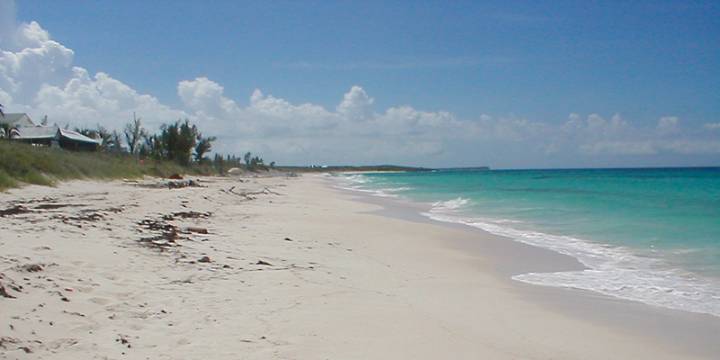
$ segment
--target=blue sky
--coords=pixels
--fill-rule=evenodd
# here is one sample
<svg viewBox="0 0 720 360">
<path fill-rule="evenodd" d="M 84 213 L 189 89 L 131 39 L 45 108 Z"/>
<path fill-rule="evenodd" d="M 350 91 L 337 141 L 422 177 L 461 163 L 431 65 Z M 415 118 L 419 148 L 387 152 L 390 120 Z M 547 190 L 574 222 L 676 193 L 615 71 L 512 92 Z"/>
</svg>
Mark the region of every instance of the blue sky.
<svg viewBox="0 0 720 360">
<path fill-rule="evenodd" d="M 15 4 L 17 28 L 35 21 L 51 40 L 72 51 L 72 65 L 85 69 L 91 78 L 90 87 L 102 88 L 93 78 L 99 71 L 141 95 L 151 95 L 168 113 L 140 106 L 146 118 L 176 113 L 207 124 L 207 128 L 224 134 L 217 150 L 238 151 L 251 146 L 283 162 L 402 162 L 420 165 L 488 165 L 502 167 L 546 167 L 669 165 L 720 165 L 720 133 L 713 124 L 720 123 L 720 2 L 529 2 L 507 1 L 467 2 L 329 2 L 149 1 L 91 2 L 26 0 Z M 337 109 L 355 85 L 361 89 L 357 99 L 372 98 L 363 112 L 369 126 L 335 124 L 342 116 Z M 57 104 L 26 93 L 12 97 L 15 102 L 31 111 L 60 115 Z M 326 137 L 370 138 L 364 143 L 359 140 L 330 157 L 327 152 L 341 145 L 333 143 L 315 144 Z M 104 118 L 127 116 L 133 105 L 112 114 L 95 109 Z M 673 132 L 659 129 L 661 118 L 675 118 Z M 256 89 L 262 90 L 263 107 L 254 107 L 250 98 Z M 568 134 L 568 124 L 578 115 L 582 131 Z M 67 92 L 67 79 L 50 79 L 47 83 Z M 379 153 L 364 156 L 363 147 L 386 149 L 386 159 Z M 275 148 L 296 140 L 297 152 Z M 283 116 L 274 117 L 277 101 L 283 101 Z M 5 43 L 3 48 L 19 53 L 24 47 Z M 592 115 L 602 118 L 605 128 L 599 132 Z M 297 117 L 305 119 L 300 124 L 276 125 Z M 265 120 L 237 124 L 253 114 Z M 186 97 L 180 96 L 180 82 L 194 81 L 186 86 Z M 327 114 L 309 108 L 299 109 L 303 103 L 323 108 Z M 391 112 L 404 106 L 416 112 Z M 453 121 L 438 121 L 447 112 Z M 208 98 L 206 89 L 213 89 L 215 98 Z M 594 134 L 587 142 L 576 139 Z M 406 142 L 398 148 L 391 142 Z M 508 150 L 494 154 L 499 147 Z"/>
</svg>

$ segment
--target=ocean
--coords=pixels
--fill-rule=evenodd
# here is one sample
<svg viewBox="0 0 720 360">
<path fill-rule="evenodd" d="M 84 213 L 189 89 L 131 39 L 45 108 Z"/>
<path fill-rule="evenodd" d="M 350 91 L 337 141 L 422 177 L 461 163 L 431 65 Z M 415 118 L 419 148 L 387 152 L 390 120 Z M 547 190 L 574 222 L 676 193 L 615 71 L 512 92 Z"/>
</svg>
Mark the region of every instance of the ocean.
<svg viewBox="0 0 720 360">
<path fill-rule="evenodd" d="M 620 298 L 675 309 L 720 316 L 720 168 L 656 168 L 648 169 L 499 170 L 439 170 L 431 172 L 372 173 L 339 176 L 341 187 L 385 197 L 399 197 L 427 204 L 428 210 L 422 214 L 433 220 L 465 224 L 530 245 L 545 248 L 577 258 L 588 269 L 580 271 L 517 274 L 513 279 L 531 284 L 582 289 Z"/>
</svg>

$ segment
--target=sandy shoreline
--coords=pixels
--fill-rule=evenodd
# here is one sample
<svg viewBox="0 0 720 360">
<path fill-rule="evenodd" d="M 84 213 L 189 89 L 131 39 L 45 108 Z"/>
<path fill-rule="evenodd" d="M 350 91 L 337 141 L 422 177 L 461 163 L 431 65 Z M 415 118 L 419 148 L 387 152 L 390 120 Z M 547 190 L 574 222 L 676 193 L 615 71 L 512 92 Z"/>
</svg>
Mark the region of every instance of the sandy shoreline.
<svg viewBox="0 0 720 360">
<path fill-rule="evenodd" d="M 204 179 L 199 187 L 176 189 L 142 187 L 135 183 L 74 181 L 51 188 L 32 186 L 0 194 L 0 211 L 20 204 L 28 211 L 0 217 L 0 280 L 10 298 L 0 297 L 1 359 L 122 359 L 384 359 L 490 358 L 497 359 L 718 358 L 720 347 L 712 341 L 720 329 L 717 318 L 664 310 L 576 291 L 536 287 L 509 280 L 508 275 L 525 266 L 540 269 L 574 265 L 572 260 L 466 228 L 423 221 L 397 203 L 362 198 L 330 187 L 322 176 L 311 175 L 298 178 Z"/>
<path fill-rule="evenodd" d="M 468 235 L 444 240 L 443 244 L 468 254 L 474 254 L 492 261 L 493 265 L 483 270 L 493 273 L 500 279 L 506 281 L 526 298 L 550 310 L 605 326 L 626 330 L 651 337 L 656 341 L 673 346 L 693 355 L 715 359 L 720 355 L 720 344 L 717 340 L 720 333 L 720 318 L 710 315 L 693 313 L 647 305 L 642 303 L 620 299 L 585 290 L 538 286 L 511 280 L 512 276 L 529 272 L 549 272 L 578 270 L 587 268 L 575 258 L 548 250 L 527 245 L 462 224 L 436 221 L 420 214 L 429 211 L 431 206 L 397 198 L 379 197 L 360 192 L 339 188 L 355 200 L 382 207 L 372 213 L 407 221 L 422 223 L 431 223 L 464 231 Z"/>
</svg>

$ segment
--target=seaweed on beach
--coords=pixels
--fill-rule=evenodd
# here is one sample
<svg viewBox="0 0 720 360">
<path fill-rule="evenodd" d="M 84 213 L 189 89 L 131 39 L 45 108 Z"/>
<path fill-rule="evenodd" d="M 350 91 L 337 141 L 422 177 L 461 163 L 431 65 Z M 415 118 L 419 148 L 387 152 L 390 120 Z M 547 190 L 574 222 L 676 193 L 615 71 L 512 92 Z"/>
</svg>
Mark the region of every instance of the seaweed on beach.
<svg viewBox="0 0 720 360">
<path fill-rule="evenodd" d="M 0 210 L 0 217 L 7 217 L 7 216 L 23 214 L 32 212 L 32 210 L 22 205 L 16 205 L 9 208 L 2 210 Z"/>
<path fill-rule="evenodd" d="M 137 241 L 146 246 L 157 248 L 161 250 L 168 247 L 175 246 L 179 246 L 176 241 L 182 238 L 179 234 L 180 232 L 177 226 L 166 222 L 165 220 L 144 219 L 138 222 L 138 225 L 142 228 L 150 231 L 159 232 L 158 235 L 147 237 L 143 237 Z"/>
<path fill-rule="evenodd" d="M 165 233 L 156 236 L 148 237 L 144 237 L 138 240 L 139 243 L 146 246 L 156 248 L 161 250 L 161 251 L 168 247 L 179 246 L 176 240 L 180 238 L 176 233 Z"/>
<path fill-rule="evenodd" d="M 112 207 L 101 210 L 103 211 L 117 214 L 122 212 L 125 211 L 125 208 L 121 206 L 117 207 Z"/>
<path fill-rule="evenodd" d="M 82 214 L 74 216 L 60 215 L 55 216 L 52 218 L 57 219 L 66 224 L 78 227 L 82 227 L 81 223 L 86 222 L 94 222 L 105 219 L 105 215 L 101 213 L 94 210 L 86 210 Z"/>
<path fill-rule="evenodd" d="M 134 185 L 140 187 L 154 189 L 180 189 L 190 187 L 204 188 L 205 186 L 201 185 L 199 180 L 194 180 L 190 179 L 184 180 L 172 179 L 172 178 L 166 181 L 161 181 L 149 183 L 143 183 L 133 182 Z"/>
<path fill-rule="evenodd" d="M 209 234 L 208 229 L 201 227 L 187 227 L 183 229 L 169 222 L 178 219 L 206 219 L 212 216 L 212 212 L 183 211 L 163 215 L 158 219 L 146 218 L 136 223 L 143 230 L 154 232 L 155 236 L 142 237 L 139 241 L 141 244 L 163 250 L 168 247 L 179 246 L 178 240 L 191 240 L 190 236 L 194 234 Z M 182 233 L 187 236 L 181 236 Z"/>
<path fill-rule="evenodd" d="M 169 214 L 163 215 L 163 220 L 169 220 L 167 221 L 173 220 L 176 218 L 186 219 L 191 218 L 201 218 L 206 219 L 212 216 L 212 212 L 207 212 L 185 211 L 179 211 L 181 212 L 176 212 Z"/>
<path fill-rule="evenodd" d="M 61 208 L 66 207 L 82 207 L 87 205 L 85 204 L 75 204 L 65 203 L 57 204 L 49 203 L 45 203 L 36 206 L 35 209 L 42 210 L 52 210 Z"/>
<path fill-rule="evenodd" d="M 162 221 L 150 219 L 145 219 L 138 222 L 141 227 L 151 231 L 172 232 L 177 232 L 177 226 Z"/>
<path fill-rule="evenodd" d="M 55 203 L 56 199 L 45 197 L 41 199 L 35 199 L 22 202 L 17 202 L 12 206 L 6 209 L 0 210 L 0 217 L 5 217 L 24 214 L 38 213 L 65 208 L 79 208 L 88 206 L 87 204 L 77 203 Z M 124 211 L 124 207 L 112 207 L 104 209 L 88 209 L 90 208 L 81 209 L 74 215 L 59 213 L 49 217 L 42 217 L 34 218 L 30 220 L 33 223 L 48 219 L 59 220 L 66 224 L 78 227 L 82 227 L 82 223 L 89 222 L 96 222 L 105 219 L 105 213 L 119 213 Z M 31 208 L 26 205 L 38 203 Z"/>
</svg>

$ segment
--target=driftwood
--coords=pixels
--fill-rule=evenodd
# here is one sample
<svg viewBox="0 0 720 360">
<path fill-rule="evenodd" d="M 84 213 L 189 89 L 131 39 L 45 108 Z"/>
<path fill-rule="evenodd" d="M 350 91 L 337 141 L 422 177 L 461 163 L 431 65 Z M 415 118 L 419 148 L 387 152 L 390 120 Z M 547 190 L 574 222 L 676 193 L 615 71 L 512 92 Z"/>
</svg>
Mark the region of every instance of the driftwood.
<svg viewBox="0 0 720 360">
<path fill-rule="evenodd" d="M 204 234 L 208 234 L 208 230 L 206 228 L 196 227 L 186 227 L 185 230 L 186 232 L 193 233 Z"/>
<path fill-rule="evenodd" d="M 171 189 L 176 189 L 188 187 L 203 187 L 198 182 L 191 179 L 187 179 L 189 180 L 185 180 L 169 181 L 167 184 L 168 188 Z"/>
<path fill-rule="evenodd" d="M 45 210 L 49 210 L 61 208 L 66 207 L 79 207 L 86 206 L 86 204 L 69 204 L 71 203 L 63 204 L 56 204 L 44 203 L 46 204 L 41 204 L 36 206 L 35 209 Z"/>
<path fill-rule="evenodd" d="M 15 205 L 15 206 L 8 208 L 4 210 L 0 210 L 0 217 L 3 217 L 13 215 L 23 214 L 32 212 L 33 211 L 29 209 L 22 205 Z"/>
<path fill-rule="evenodd" d="M 147 188 L 160 189 L 166 188 L 167 189 L 178 189 L 188 187 L 205 187 L 200 185 L 199 181 L 190 179 L 184 180 L 171 180 L 161 182 L 145 183 L 130 183 L 136 186 Z"/>
</svg>

